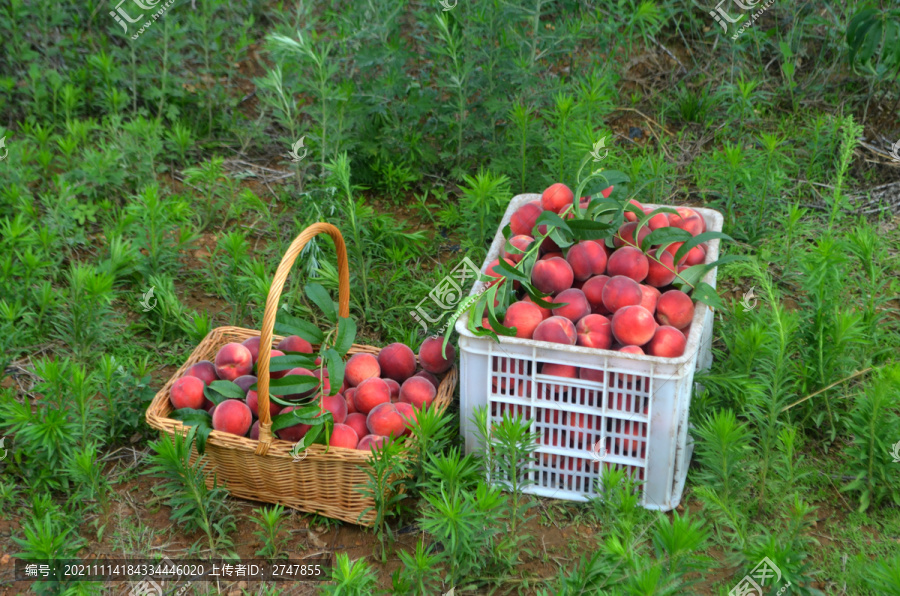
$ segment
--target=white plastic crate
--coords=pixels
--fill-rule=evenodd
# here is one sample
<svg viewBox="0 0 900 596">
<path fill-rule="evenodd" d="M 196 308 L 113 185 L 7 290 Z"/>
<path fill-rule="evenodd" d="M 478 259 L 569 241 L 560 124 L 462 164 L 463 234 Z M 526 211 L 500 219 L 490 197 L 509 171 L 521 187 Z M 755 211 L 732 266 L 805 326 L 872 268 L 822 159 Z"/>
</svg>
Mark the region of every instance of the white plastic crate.
<svg viewBox="0 0 900 596">
<path fill-rule="evenodd" d="M 662 358 L 501 336 L 499 343 L 489 338 L 476 337 L 466 329 L 468 314 L 456 322 L 461 360 L 461 429 L 468 454 L 477 447 L 477 437 L 471 418 L 475 407 L 488 406 L 490 418 L 498 422 L 505 411 L 531 419 L 540 439 L 526 492 L 553 498 L 582 501 L 596 496 L 602 467 L 624 467 L 628 475 L 642 483 L 641 503 L 645 508 L 667 511 L 679 505 L 694 444 L 688 434 L 688 415 L 694 372 L 711 366 L 712 309 L 697 302 L 684 355 L 678 358 Z M 512 199 L 481 270 L 501 255 L 505 242 L 501 231 L 517 208 L 541 197 L 537 194 L 523 194 Z M 593 370 L 596 381 L 542 373 L 541 369 L 547 363 Z M 705 219 L 708 231 L 721 231 L 723 220 L 719 211 L 693 207 Z M 718 259 L 719 240 L 708 242 L 707 264 Z M 701 280 L 715 287 L 716 272 L 714 268 Z M 476 281 L 469 295 L 480 292 L 485 284 Z"/>
</svg>

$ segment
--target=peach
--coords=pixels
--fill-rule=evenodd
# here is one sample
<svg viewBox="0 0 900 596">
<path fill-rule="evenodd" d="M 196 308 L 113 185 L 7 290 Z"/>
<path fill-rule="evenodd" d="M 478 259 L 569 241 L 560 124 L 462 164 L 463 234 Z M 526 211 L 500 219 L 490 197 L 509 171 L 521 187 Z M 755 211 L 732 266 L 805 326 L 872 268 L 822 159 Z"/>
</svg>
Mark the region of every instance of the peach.
<svg viewBox="0 0 900 596">
<path fill-rule="evenodd" d="M 294 335 L 283 338 L 275 348 L 283 352 L 296 352 L 309 354 L 313 353 L 312 345 L 307 340 L 295 335 Z"/>
<path fill-rule="evenodd" d="M 220 379 L 232 381 L 241 376 L 246 375 L 251 373 L 253 364 L 252 359 L 252 355 L 249 349 L 241 344 L 235 342 L 231 342 L 223 346 L 217 353 L 215 359 L 215 366 L 217 375 Z"/>
<path fill-rule="evenodd" d="M 258 393 L 255 391 L 249 391 L 246 396 L 246 403 L 254 417 L 259 417 L 258 408 Z M 270 417 L 274 416 L 280 413 L 282 409 L 282 406 L 271 399 L 269 401 L 269 407 Z"/>
<path fill-rule="evenodd" d="M 614 252 L 609 259 L 607 267 L 608 274 L 612 277 L 623 275 L 630 278 L 639 283 L 643 281 L 647 276 L 649 271 L 649 259 L 639 249 L 632 247 L 622 247 Z"/>
<path fill-rule="evenodd" d="M 279 430 L 275 433 L 280 439 L 292 442 L 296 442 L 303 438 L 312 426 L 301 423 L 288 427 Z M 289 407 L 284 408 L 281 413 L 286 414 L 298 408 L 290 405 Z"/>
<path fill-rule="evenodd" d="M 429 381 L 420 377 L 411 377 L 402 384 L 400 390 L 399 401 L 413 405 L 418 409 L 422 409 L 430 406 L 436 396 L 436 391 Z"/>
<path fill-rule="evenodd" d="M 575 379 L 578 378 L 578 368 L 570 365 L 551 363 L 544 363 L 539 371 L 543 374 L 559 377 Z M 567 385 L 564 383 L 539 381 L 537 384 L 538 398 L 544 398 L 558 395 L 567 391 Z M 554 410 L 554 423 L 558 422 L 559 412 Z"/>
<path fill-rule="evenodd" d="M 207 360 L 203 360 L 194 364 L 185 371 L 185 375 L 195 377 L 203 381 L 205 387 L 214 381 L 218 380 L 215 364 Z"/>
<path fill-rule="evenodd" d="M 241 345 L 245 345 L 251 353 L 252 361 L 253 364 L 256 364 L 258 360 L 259 349 L 260 345 L 260 336 L 255 336 L 245 340 Z"/>
<path fill-rule="evenodd" d="M 425 378 L 434 386 L 436 391 L 439 390 L 440 382 L 435 375 L 430 372 L 422 370 L 418 372 L 413 376 Z M 448 344 L 448 352 L 450 347 Z"/>
<path fill-rule="evenodd" d="M 555 213 L 559 213 L 569 206 L 573 204 L 574 200 L 574 195 L 571 189 L 563 183 L 555 183 L 546 189 L 541 196 L 541 205 L 544 210 L 552 211 Z"/>
<path fill-rule="evenodd" d="M 245 393 L 245 394 L 249 391 L 251 386 L 257 382 L 257 377 L 253 375 L 244 375 L 232 381 L 241 388 Z"/>
<path fill-rule="evenodd" d="M 533 304 L 538 308 L 541 313 L 542 320 L 546 320 L 548 318 L 552 315 L 551 309 L 535 304 L 532 300 L 530 296 L 525 296 L 521 302 L 529 303 Z"/>
<path fill-rule="evenodd" d="M 255 440 L 259 440 L 259 429 L 260 423 L 257 419 L 252 426 L 249 433 L 249 438 Z"/>
<path fill-rule="evenodd" d="M 205 386 L 203 381 L 197 377 L 186 375 L 176 380 L 170 390 L 170 401 L 172 405 L 176 410 L 186 408 L 199 409 L 204 406 L 205 401 L 204 390 Z"/>
<path fill-rule="evenodd" d="M 567 318 L 560 316 L 553 316 L 541 322 L 535 330 L 533 339 L 539 341 L 544 341 L 569 345 L 575 345 L 577 340 L 577 335 L 574 324 Z"/>
<path fill-rule="evenodd" d="M 598 275 L 591 278 L 584 282 L 582 289 L 591 307 L 593 313 L 605 315 L 610 313 L 603 304 L 602 299 L 602 293 L 603 289 L 610 278 L 605 275 Z"/>
<path fill-rule="evenodd" d="M 504 247 L 503 256 L 514 263 L 518 263 L 524 257 L 524 253 L 534 244 L 534 238 L 529 235 L 521 234 L 513 236 L 509 239 L 509 244 L 523 252 L 521 253 L 511 252 Z"/>
<path fill-rule="evenodd" d="M 211 401 L 207 399 L 204 403 L 202 407 L 202 408 L 210 414 L 210 416 L 212 415 L 215 408 L 215 404 Z"/>
<path fill-rule="evenodd" d="M 641 289 L 643 296 L 640 305 L 642 306 L 652 313 L 655 313 L 659 296 L 661 295 L 659 290 L 655 287 L 641 284 Z"/>
<path fill-rule="evenodd" d="M 653 231 L 657 230 L 657 229 L 670 226 L 668 218 L 666 213 L 658 213 L 648 220 L 646 225 Z M 643 210 L 646 216 L 652 213 L 653 209 L 645 207 Z"/>
<path fill-rule="evenodd" d="M 405 344 L 397 342 L 386 346 L 378 353 L 378 365 L 381 366 L 381 376 L 401 383 L 415 374 L 416 374 L 416 354 Z"/>
<path fill-rule="evenodd" d="M 244 436 L 248 433 L 253 422 L 252 414 L 249 407 L 242 401 L 234 399 L 228 399 L 218 404 L 212 416 L 212 425 L 215 430 L 224 432 L 240 436 Z"/>
<path fill-rule="evenodd" d="M 646 284 L 658 288 L 671 284 L 676 275 L 676 269 L 672 253 L 663 251 L 658 261 L 653 258 L 648 258 L 648 272 L 645 281 Z"/>
<path fill-rule="evenodd" d="M 544 319 L 540 308 L 532 302 L 519 301 L 510 305 L 506 312 L 503 322 L 504 326 L 516 328 L 516 337 L 527 339 L 531 339 L 536 328 Z"/>
<path fill-rule="evenodd" d="M 625 210 L 624 215 L 626 221 L 631 222 L 637 222 L 638 217 L 635 213 Z M 629 200 L 630 204 L 638 208 L 639 210 L 643 210 L 643 206 L 636 200 L 632 199 L 633 200 Z M 609 195 L 603 195 L 607 197 Z"/>
<path fill-rule="evenodd" d="M 355 449 L 358 445 L 359 439 L 357 432 L 351 427 L 342 423 L 336 423 L 333 427 L 331 435 L 329 439 L 329 445 L 333 447 L 339 447 L 351 449 Z"/>
<path fill-rule="evenodd" d="M 350 427 L 356 432 L 358 436 L 364 436 L 370 433 L 366 424 L 366 416 L 360 413 L 350 413 L 344 421 L 344 424 Z"/>
<path fill-rule="evenodd" d="M 607 255 L 605 250 L 599 243 L 592 241 L 582 241 L 570 248 L 566 256 L 566 260 L 569 264 L 573 272 L 575 280 L 583 281 L 593 276 L 603 274 L 607 265 Z"/>
<path fill-rule="evenodd" d="M 395 403 L 398 399 L 401 385 L 393 379 L 389 378 L 382 378 L 388 386 L 391 392 L 391 401 Z"/>
<path fill-rule="evenodd" d="M 361 450 L 369 452 L 373 449 L 377 451 L 388 439 L 388 437 L 370 434 L 363 437 L 359 442 L 356 448 L 357 450 Z"/>
<path fill-rule="evenodd" d="M 330 378 L 329 380 L 327 369 L 323 369 L 317 368 L 313 371 L 312 375 L 321 382 L 318 388 L 317 388 L 321 393 L 326 395 L 330 393 L 331 386 L 330 385 Z M 324 374 L 324 379 L 322 378 Z"/>
<path fill-rule="evenodd" d="M 537 289 L 546 294 L 556 294 L 571 287 L 574 280 L 574 274 L 570 265 L 566 260 L 558 257 L 555 257 L 550 259 L 536 262 L 532 270 L 532 282 Z"/>
<path fill-rule="evenodd" d="M 584 292 L 579 289 L 571 288 L 561 292 L 551 300 L 555 303 L 566 304 L 552 309 L 553 315 L 565 317 L 574 323 L 591 313 L 591 307 Z"/>
<path fill-rule="evenodd" d="M 696 236 L 702 233 L 704 226 L 703 220 L 698 215 L 692 215 L 685 218 L 680 215 L 670 214 L 668 216 L 669 222 L 671 227 L 682 229 L 688 232 L 693 236 Z"/>
<path fill-rule="evenodd" d="M 644 351 L 641 347 L 634 345 L 627 345 L 619 348 L 617 351 L 625 353 L 632 354 L 645 355 Z"/>
<path fill-rule="evenodd" d="M 272 372 L 271 369 L 272 363 L 271 365 L 271 360 L 279 356 L 283 356 L 285 354 L 281 351 L 276 349 L 272 349 L 270 353 L 270 378 L 275 379 L 282 378 L 288 374 L 288 371 L 282 371 Z"/>
<path fill-rule="evenodd" d="M 503 273 L 496 269 L 496 267 L 500 262 L 500 258 L 492 260 L 487 267 L 485 273 L 491 277 L 496 278 L 504 277 Z M 509 265 L 513 267 L 516 263 L 509 258 L 503 257 L 503 260 Z"/>
<path fill-rule="evenodd" d="M 638 240 L 635 242 L 634 232 L 638 224 L 637 222 L 623 224 L 613 238 L 614 247 L 618 248 L 624 246 L 639 247 L 644 238 L 650 234 L 652 230 L 646 226 L 643 226 L 638 234 Z"/>
<path fill-rule="evenodd" d="M 380 377 L 381 373 L 381 368 L 376 357 L 368 353 L 357 353 L 350 357 L 346 364 L 345 371 L 345 377 L 350 387 L 356 387 L 369 378 Z"/>
<path fill-rule="evenodd" d="M 649 355 L 671 358 L 675 358 L 683 355 L 686 345 L 686 338 L 682 332 L 675 328 L 667 325 L 662 325 L 657 328 L 653 337 L 647 345 L 647 351 Z"/>
<path fill-rule="evenodd" d="M 548 260 L 552 258 L 563 258 L 563 253 L 561 252 L 548 252 L 544 254 L 537 260 Z"/>
<path fill-rule="evenodd" d="M 690 249 L 684 260 L 684 264 L 691 266 L 702 264 L 706 262 L 706 251 L 701 244 Z"/>
<path fill-rule="evenodd" d="M 393 436 L 397 437 L 403 435 L 406 429 L 406 422 L 393 404 L 388 403 L 384 403 L 375 407 L 368 415 L 366 421 L 367 427 L 371 434 L 386 436 Z"/>
<path fill-rule="evenodd" d="M 596 349 L 609 349 L 612 344 L 612 336 L 610 320 L 605 316 L 597 314 L 589 314 L 580 319 L 576 325 L 577 340 L 577 344 L 583 346 Z"/>
<path fill-rule="evenodd" d="M 324 409 L 331 412 L 335 423 L 342 423 L 345 421 L 348 414 L 348 408 L 345 400 L 339 393 L 334 395 L 322 397 L 322 405 Z"/>
<path fill-rule="evenodd" d="M 579 370 L 579 378 L 583 380 L 587 380 L 600 383 L 603 383 L 605 376 L 604 372 L 605 371 L 581 367 Z"/>
<path fill-rule="evenodd" d="M 412 405 L 404 402 L 397 402 L 394 406 L 405 422 L 406 429 L 404 434 L 410 435 L 412 431 L 412 424 L 417 421 L 416 410 Z"/>
<path fill-rule="evenodd" d="M 640 346 L 650 341 L 658 326 L 652 314 L 645 308 L 638 305 L 623 307 L 613 315 L 611 325 L 613 334 L 619 342 L 625 345 L 631 345 Z"/>
<path fill-rule="evenodd" d="M 539 249 L 539 254 L 544 254 L 552 252 L 558 252 L 562 250 L 555 241 L 550 236 L 546 236 L 541 242 Z M 538 232 L 542 235 L 547 234 L 547 225 L 540 225 L 538 228 Z"/>
<path fill-rule="evenodd" d="M 383 379 L 376 377 L 372 377 L 365 380 L 357 387 L 353 397 L 355 410 L 366 415 L 374 408 L 378 405 L 385 403 L 390 403 L 390 389 Z"/>
<path fill-rule="evenodd" d="M 353 399 L 353 395 L 357 390 L 354 388 L 349 388 L 343 395 L 345 400 L 347 404 L 348 411 L 348 415 L 356 412 L 355 405 Z"/>
<path fill-rule="evenodd" d="M 678 290 L 671 290 L 662 294 L 658 300 L 656 317 L 661 325 L 668 325 L 680 330 L 688 326 L 691 322 L 694 316 L 694 306 L 692 301 L 688 295 Z"/>
<path fill-rule="evenodd" d="M 543 210 L 539 202 L 536 201 L 527 203 L 523 205 L 513 213 L 510 220 L 511 234 L 515 236 L 524 235 L 531 235 L 537 220 Z"/>
<path fill-rule="evenodd" d="M 448 343 L 446 347 L 446 359 L 442 353 L 443 338 L 434 336 L 428 338 L 421 344 L 418 355 L 421 366 L 426 371 L 435 374 L 440 374 L 445 372 L 451 368 L 455 359 L 455 350 L 452 343 Z"/>
<path fill-rule="evenodd" d="M 602 290 L 602 303 L 609 313 L 614 313 L 627 306 L 638 305 L 641 303 L 643 296 L 639 283 L 629 277 L 623 276 L 614 276 L 608 280 Z"/>
</svg>

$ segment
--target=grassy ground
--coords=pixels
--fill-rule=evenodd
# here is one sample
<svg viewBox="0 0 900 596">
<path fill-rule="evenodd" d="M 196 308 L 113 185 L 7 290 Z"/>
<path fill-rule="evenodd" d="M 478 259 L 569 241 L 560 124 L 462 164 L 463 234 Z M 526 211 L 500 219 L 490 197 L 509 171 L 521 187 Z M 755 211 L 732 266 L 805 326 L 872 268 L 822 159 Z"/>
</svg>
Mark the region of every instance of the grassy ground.
<svg viewBox="0 0 900 596">
<path fill-rule="evenodd" d="M 278 3 L 175 0 L 156 21 L 135 3 L 119 5 L 134 23 L 116 21 L 112 3 L 14 0 L 0 9 L 0 115 L 0 290 L 0 431 L 9 454 L 0 464 L 0 589 L 8 593 L 120 593 L 124 586 L 14 582 L 12 557 L 160 556 L 338 554 L 332 584 L 195 584 L 194 593 L 278 594 L 465 593 L 582 594 L 726 594 L 765 556 L 778 565 L 783 577 L 770 591 L 794 594 L 900 594 L 900 465 L 890 453 L 900 439 L 898 208 L 900 204 L 898 90 L 900 13 L 887 2 L 772 4 L 735 39 L 752 12 L 728 3 L 727 33 L 708 12 L 716 7 L 678 0 L 601 2 L 561 1 L 448 3 L 383 0 Z M 408 313 L 466 256 L 480 264 L 510 197 L 563 181 L 574 187 L 579 163 L 602 137 L 609 152 L 602 165 L 630 177 L 629 191 L 641 202 L 710 207 L 725 215 L 725 253 L 749 258 L 719 268 L 713 368 L 703 375 L 690 412 L 696 446 L 682 505 L 665 516 L 637 508 L 627 492 L 610 488 L 604 503 L 579 504 L 493 493 L 446 443 L 447 469 L 427 468 L 401 514 L 375 533 L 313 515 L 277 512 L 212 491 L 190 501 L 184 518 L 171 505 L 199 485 L 149 474 L 161 456 L 143 416 L 149 400 L 211 328 L 226 324 L 258 329 L 272 274 L 293 236 L 314 221 L 331 221 L 343 231 L 350 249 L 352 313 L 360 327 L 358 343 L 421 342 L 421 329 Z M 319 322 L 301 287 L 313 278 L 332 291 L 338 286 L 334 253 L 329 241 L 316 241 L 299 257 L 282 299 L 293 314 Z"/>
</svg>

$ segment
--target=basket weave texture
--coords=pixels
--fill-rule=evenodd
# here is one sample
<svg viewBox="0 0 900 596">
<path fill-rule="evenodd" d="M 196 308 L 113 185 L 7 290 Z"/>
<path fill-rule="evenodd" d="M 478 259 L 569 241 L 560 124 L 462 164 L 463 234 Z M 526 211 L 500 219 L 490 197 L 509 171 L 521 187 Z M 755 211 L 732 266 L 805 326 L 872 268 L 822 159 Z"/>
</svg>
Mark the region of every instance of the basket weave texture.
<svg viewBox="0 0 900 596">
<path fill-rule="evenodd" d="M 339 315 L 349 317 L 349 276 L 345 246 L 339 230 L 331 224 L 319 223 L 304 230 L 289 247 L 276 272 L 268 297 L 261 331 L 229 326 L 214 328 L 194 350 L 188 359 L 157 393 L 148 408 L 145 418 L 149 425 L 170 436 L 187 434 L 189 427 L 168 416 L 173 410 L 169 397 L 172 385 L 192 365 L 202 360 L 214 360 L 216 352 L 228 342 L 240 343 L 251 337 L 261 336 L 260 349 L 257 365 L 260 423 L 260 439 L 256 440 L 214 430 L 209 435 L 204 456 L 207 461 L 207 485 L 212 486 L 214 476 L 233 496 L 268 503 L 277 503 L 305 512 L 314 512 L 327 517 L 370 527 L 375 519 L 375 511 L 362 512 L 375 504 L 372 499 L 361 494 L 359 488 L 369 480 L 365 470 L 370 467 L 371 452 L 337 447 L 314 444 L 309 447 L 305 459 L 295 462 L 291 451 L 293 443 L 275 438 L 271 431 L 268 401 L 270 351 L 273 342 L 283 338 L 273 335 L 275 317 L 282 288 L 292 265 L 302 249 L 316 234 L 325 233 L 334 239 L 338 257 L 339 279 Z M 457 379 L 457 369 L 453 367 L 443 375 L 432 407 L 444 410 L 451 403 Z M 381 348 L 354 344 L 347 354 L 363 353 L 378 354 Z M 192 445 L 192 462 L 199 456 Z M 407 444 L 416 439 L 408 438 Z"/>
</svg>

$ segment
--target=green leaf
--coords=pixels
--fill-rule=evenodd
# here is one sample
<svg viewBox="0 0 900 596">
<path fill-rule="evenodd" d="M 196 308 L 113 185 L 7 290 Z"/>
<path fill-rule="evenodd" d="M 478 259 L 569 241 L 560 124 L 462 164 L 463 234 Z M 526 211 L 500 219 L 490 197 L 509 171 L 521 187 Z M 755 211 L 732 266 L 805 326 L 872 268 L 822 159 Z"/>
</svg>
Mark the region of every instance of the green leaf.
<svg viewBox="0 0 900 596">
<path fill-rule="evenodd" d="M 234 399 L 243 400 L 246 395 L 241 388 L 231 381 L 218 380 L 210 383 L 210 385 L 204 388 L 204 396 L 216 405 L 228 399 Z"/>
<path fill-rule="evenodd" d="M 286 376 L 278 379 L 270 379 L 270 393 L 280 396 L 304 393 L 319 387 L 319 379 L 310 375 L 294 375 Z"/>
<path fill-rule="evenodd" d="M 338 319 L 338 315 L 336 305 L 331 299 L 330 295 L 324 287 L 317 283 L 310 283 L 305 286 L 305 292 L 308 297 L 323 313 L 330 323 L 336 323 Z"/>
<path fill-rule="evenodd" d="M 676 242 L 686 242 L 692 238 L 691 234 L 685 230 L 679 228 L 669 227 L 664 227 L 653 231 L 645 237 L 641 243 L 641 250 L 649 254 L 651 246 L 658 246 L 660 247 L 655 256 L 658 260 L 660 254 L 664 251 L 666 247 Z"/>
<path fill-rule="evenodd" d="M 690 250 L 702 243 L 714 239 L 724 239 L 730 241 L 734 241 L 731 237 L 721 232 L 708 231 L 695 236 L 682 244 L 674 256 L 675 263 L 679 263 L 682 258 L 687 255 Z"/>
<path fill-rule="evenodd" d="M 342 356 L 346 354 L 352 346 L 356 338 L 357 328 L 355 321 L 350 318 L 340 318 L 338 322 L 338 328 L 337 337 L 335 341 L 334 349 Z"/>
<path fill-rule="evenodd" d="M 315 368 L 315 360 L 317 356 L 315 354 L 293 353 L 280 356 L 276 356 L 270 359 L 270 372 L 279 372 L 293 369 L 299 367 L 310 369 Z"/>
<path fill-rule="evenodd" d="M 573 219 L 568 221 L 570 227 L 573 231 L 575 238 L 579 240 L 593 240 L 606 238 L 609 234 L 609 230 L 613 228 L 612 224 L 588 219 Z"/>
<path fill-rule="evenodd" d="M 274 328 L 276 334 L 284 336 L 296 335 L 306 340 L 312 344 L 321 344 L 325 337 L 322 331 L 317 327 L 311 323 L 302 319 L 292 316 L 280 309 L 276 315 L 276 322 Z"/>
<path fill-rule="evenodd" d="M 715 309 L 723 309 L 725 305 L 722 302 L 714 288 L 705 282 L 699 282 L 695 287 L 691 294 L 691 298 L 696 301 L 706 304 Z"/>
<path fill-rule="evenodd" d="M 499 264 L 494 267 L 494 271 L 510 279 L 526 283 L 530 281 L 528 277 L 520 270 L 510 265 L 504 260 L 500 258 Z"/>
<path fill-rule="evenodd" d="M 324 414 L 320 414 L 318 402 L 293 410 L 290 412 L 276 415 L 272 420 L 272 432 L 300 424 L 305 424 L 309 426 L 318 426 L 326 423 L 329 419 L 333 421 L 333 417 L 329 411 L 325 409 Z"/>
<path fill-rule="evenodd" d="M 330 347 L 322 353 L 324 363 L 327 368 L 330 388 L 329 396 L 337 393 L 344 382 L 345 365 L 341 353 Z"/>
<path fill-rule="evenodd" d="M 205 451 L 206 442 L 209 435 L 212 430 L 212 419 L 210 414 L 203 410 L 197 410 L 189 408 L 185 408 L 176 410 L 170 414 L 170 418 L 181 421 L 186 425 L 196 429 L 196 445 L 198 454 L 203 455 Z"/>
<path fill-rule="evenodd" d="M 571 230 L 567 223 L 557 214 L 551 211 L 543 211 L 538 218 L 535 225 L 537 226 L 544 225 L 562 230 L 571 235 Z"/>
</svg>

